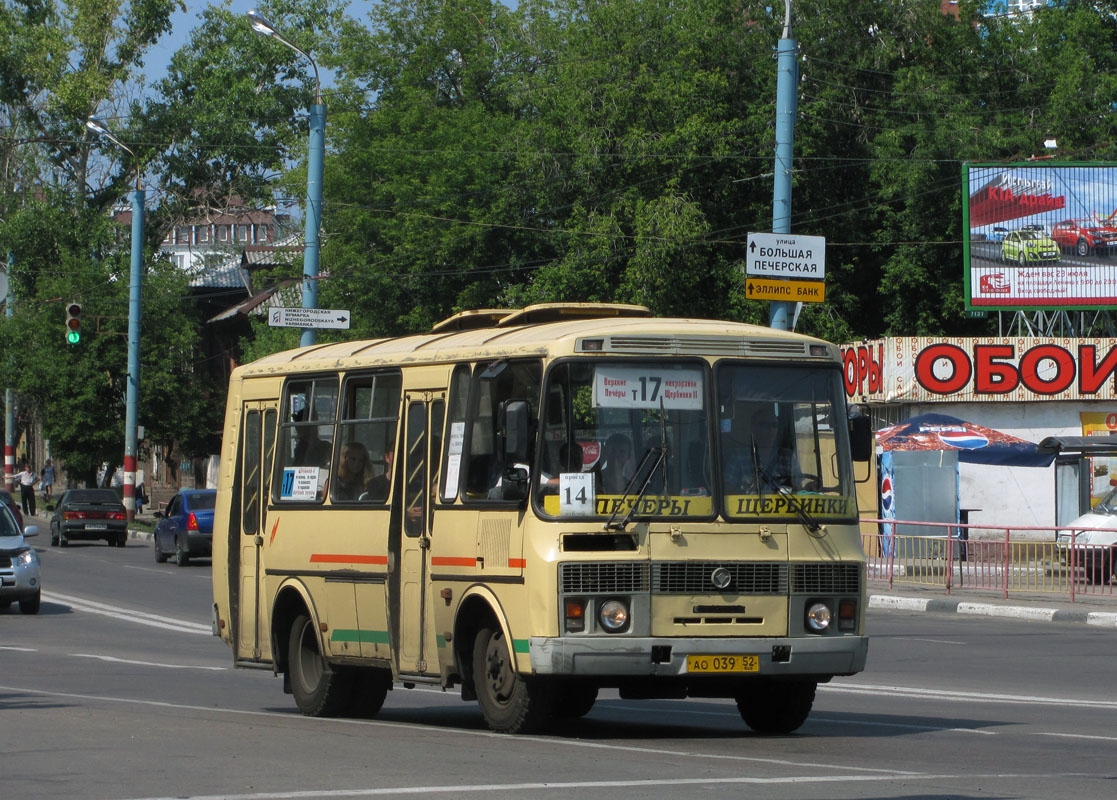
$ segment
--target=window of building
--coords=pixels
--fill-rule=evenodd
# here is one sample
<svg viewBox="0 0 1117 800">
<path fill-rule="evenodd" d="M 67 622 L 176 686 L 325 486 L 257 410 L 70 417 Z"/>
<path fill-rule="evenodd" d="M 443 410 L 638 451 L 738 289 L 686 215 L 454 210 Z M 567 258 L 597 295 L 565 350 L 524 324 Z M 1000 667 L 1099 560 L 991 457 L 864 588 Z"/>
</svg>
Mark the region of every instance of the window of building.
<svg viewBox="0 0 1117 800">
<path fill-rule="evenodd" d="M 198 226 L 196 231 L 197 235 L 197 242 L 201 244 L 210 242 L 210 228 L 208 225 Z"/>
<path fill-rule="evenodd" d="M 248 225 L 244 224 L 236 225 L 237 231 L 237 240 L 243 242 L 248 241 Z"/>
<path fill-rule="evenodd" d="M 270 226 L 266 224 L 257 225 L 257 242 L 269 242 Z"/>
<path fill-rule="evenodd" d="M 229 235 L 229 230 L 228 225 L 217 225 L 217 232 L 218 240 L 222 242 L 228 241 Z"/>
</svg>

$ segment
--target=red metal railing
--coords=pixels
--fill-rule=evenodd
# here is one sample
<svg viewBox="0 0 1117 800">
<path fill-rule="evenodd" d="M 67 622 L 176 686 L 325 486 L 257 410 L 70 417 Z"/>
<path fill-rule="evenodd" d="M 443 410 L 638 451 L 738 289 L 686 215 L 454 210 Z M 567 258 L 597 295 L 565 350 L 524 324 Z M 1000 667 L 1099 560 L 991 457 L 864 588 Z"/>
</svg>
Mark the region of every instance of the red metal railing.
<svg viewBox="0 0 1117 800">
<path fill-rule="evenodd" d="M 942 587 L 948 595 L 955 588 L 1000 592 L 1005 599 L 1011 592 L 1054 593 L 1067 594 L 1072 603 L 1079 595 L 1114 597 L 1113 575 L 1117 560 L 1117 546 L 1089 544 L 1078 541 L 1085 529 L 1060 527 L 999 526 L 993 529 L 986 525 L 904 521 L 863 518 L 862 522 L 899 526 L 927 529 L 926 535 L 900 534 L 861 534 L 867 559 L 867 572 L 869 581 L 886 581 L 891 589 L 897 584 L 915 584 Z"/>
</svg>

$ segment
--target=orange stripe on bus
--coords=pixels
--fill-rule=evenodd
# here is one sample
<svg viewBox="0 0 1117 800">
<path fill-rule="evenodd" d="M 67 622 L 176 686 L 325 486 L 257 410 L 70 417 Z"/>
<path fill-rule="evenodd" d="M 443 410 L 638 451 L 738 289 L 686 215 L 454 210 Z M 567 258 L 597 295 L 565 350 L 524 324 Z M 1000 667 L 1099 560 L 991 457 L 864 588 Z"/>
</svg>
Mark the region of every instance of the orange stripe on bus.
<svg viewBox="0 0 1117 800">
<path fill-rule="evenodd" d="M 349 563 L 368 564 L 387 565 L 388 561 L 387 556 L 371 555 L 343 554 L 326 554 L 319 553 L 310 555 L 310 563 Z"/>
<path fill-rule="evenodd" d="M 476 558 L 458 557 L 431 557 L 431 564 L 434 566 L 453 566 L 470 567 L 476 565 Z"/>
<path fill-rule="evenodd" d="M 279 522 L 279 518 L 277 517 L 273 526 L 269 540 L 269 544 L 273 543 L 278 529 Z"/>
<path fill-rule="evenodd" d="M 509 568 L 526 568 L 526 559 L 520 558 L 510 558 L 508 564 Z"/>
</svg>

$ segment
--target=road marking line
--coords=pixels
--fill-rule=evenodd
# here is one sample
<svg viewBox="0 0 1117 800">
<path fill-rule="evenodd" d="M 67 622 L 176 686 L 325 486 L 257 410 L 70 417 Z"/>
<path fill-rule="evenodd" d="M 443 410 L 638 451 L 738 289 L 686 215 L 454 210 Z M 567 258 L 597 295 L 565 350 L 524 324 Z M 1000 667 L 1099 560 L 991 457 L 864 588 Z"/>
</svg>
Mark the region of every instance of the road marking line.
<svg viewBox="0 0 1117 800">
<path fill-rule="evenodd" d="M 514 737 L 489 731 L 433 727 L 426 724 L 340 718 L 314 718 L 302 716 L 295 711 L 281 712 L 219 708 L 131 698 L 124 698 L 42 690 L 11 686 L 0 686 L 0 691 L 19 692 L 33 695 L 112 703 L 117 703 L 196 712 L 282 719 L 292 724 L 314 724 L 354 725 L 399 730 L 419 731 L 436 735 L 497 739 L 509 745 L 521 743 L 543 743 L 578 748 L 725 761 L 776 765 L 786 767 L 837 770 L 866 773 L 883 774 L 896 778 L 915 777 L 923 773 L 889 769 L 878 769 L 862 766 L 848 766 L 811 761 L 802 762 L 785 759 L 767 758 L 625 745 L 538 736 L 520 736 Z M 323 793 L 311 793 L 306 796 L 317 796 Z M 276 796 L 270 793 L 261 797 Z M 742 737 L 747 736 L 742 730 Z"/>
<path fill-rule="evenodd" d="M 818 686 L 818 692 L 858 693 L 874 695 L 887 694 L 893 696 L 967 702 L 1055 705 L 1091 708 L 1117 708 L 1117 701 L 1093 700 L 1082 700 L 1070 698 L 1050 697 L 971 692 L 864 684 L 831 684 Z"/>
<path fill-rule="evenodd" d="M 215 671 L 226 671 L 226 667 L 174 664 L 124 659 L 115 657 L 94 654 L 80 653 L 73 653 L 69 656 L 81 658 L 90 658 L 110 662 L 144 666 L 149 666 L 174 669 L 195 669 Z"/>
<path fill-rule="evenodd" d="M 12 646 L 0 646 L 0 650 L 10 651 L 25 652 L 38 652 L 37 648 L 31 648 Z"/>
<path fill-rule="evenodd" d="M 181 632 L 212 636 L 211 625 L 171 618 L 123 608 L 63 594 L 42 592 L 42 599 L 51 602 L 59 602 L 70 605 L 74 609 L 85 611 L 150 626 Z"/>
<path fill-rule="evenodd" d="M 1063 779 L 1069 776 L 1065 773 L 999 773 L 995 774 L 926 774 L 915 776 L 901 774 L 885 775 L 814 776 L 752 777 L 649 779 L 610 780 L 469 785 L 445 785 L 329 790 L 300 790 L 283 792 L 131 798 L 130 800 L 293 800 L 301 798 L 334 798 L 426 794 L 451 794 L 485 792 L 520 792 L 532 790 L 549 790 L 568 791 L 578 789 L 601 788 L 727 785 L 797 785 L 918 780 L 1022 779 L 1031 781 L 1038 779 Z"/>
<path fill-rule="evenodd" d="M 1075 738 L 1092 740 L 1113 741 L 1117 741 L 1117 736 L 1105 736 L 1080 734 L 1047 732 L 1033 732 L 1032 735 L 1057 737 L 1066 738 Z"/>
</svg>

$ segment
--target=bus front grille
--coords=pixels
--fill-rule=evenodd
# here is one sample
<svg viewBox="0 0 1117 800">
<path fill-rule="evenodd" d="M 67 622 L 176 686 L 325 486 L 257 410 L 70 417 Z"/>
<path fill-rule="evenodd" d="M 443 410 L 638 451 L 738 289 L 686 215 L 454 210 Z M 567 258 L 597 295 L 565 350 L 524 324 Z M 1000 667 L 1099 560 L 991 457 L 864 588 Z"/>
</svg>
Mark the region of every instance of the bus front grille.
<svg viewBox="0 0 1117 800">
<path fill-rule="evenodd" d="M 792 586 L 791 590 L 793 594 L 859 594 L 861 585 L 861 567 L 855 563 L 837 563 L 809 564 L 801 563 L 792 565 Z"/>
<path fill-rule="evenodd" d="M 745 594 L 786 594 L 788 585 L 788 569 L 786 563 L 770 562 L 664 562 L 653 564 L 652 573 L 653 592 L 661 594 L 695 594 L 718 593 Z M 728 575 L 728 584 L 723 583 Z"/>
<path fill-rule="evenodd" d="M 646 592 L 648 588 L 648 564 L 644 562 L 598 562 L 594 563 L 563 563 L 560 568 L 560 591 L 564 594 L 585 594 Z"/>
</svg>

